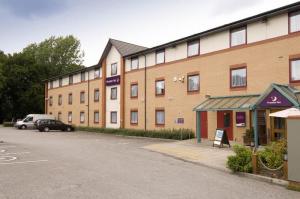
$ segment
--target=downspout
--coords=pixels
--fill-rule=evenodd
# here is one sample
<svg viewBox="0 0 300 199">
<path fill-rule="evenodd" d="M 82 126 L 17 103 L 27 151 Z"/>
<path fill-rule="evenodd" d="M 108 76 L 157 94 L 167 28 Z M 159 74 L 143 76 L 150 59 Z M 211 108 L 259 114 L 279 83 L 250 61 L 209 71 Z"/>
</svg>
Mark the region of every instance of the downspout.
<svg viewBox="0 0 300 199">
<path fill-rule="evenodd" d="M 144 92 L 144 115 L 145 113 L 144 118 L 144 129 L 146 132 L 147 128 L 147 91 L 146 93 L 147 87 L 147 68 L 146 63 L 147 65 L 146 60 L 146 55 L 144 54 L 145 61 L 143 62 L 145 62 L 144 65 L 144 79 L 145 83 Z"/>
<path fill-rule="evenodd" d="M 89 71 L 88 73 L 88 98 L 87 102 L 88 102 L 87 107 L 88 109 L 87 111 L 88 115 L 87 113 L 88 124 L 88 128 L 90 125 L 89 116 L 90 112 L 89 114 L 90 106 L 90 84 Z"/>
</svg>

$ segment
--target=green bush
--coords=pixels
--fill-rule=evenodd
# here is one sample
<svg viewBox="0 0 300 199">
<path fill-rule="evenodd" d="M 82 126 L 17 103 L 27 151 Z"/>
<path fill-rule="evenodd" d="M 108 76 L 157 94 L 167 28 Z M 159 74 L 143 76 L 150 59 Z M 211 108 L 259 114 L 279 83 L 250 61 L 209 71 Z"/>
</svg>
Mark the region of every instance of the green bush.
<svg viewBox="0 0 300 199">
<path fill-rule="evenodd" d="M 237 155 L 229 156 L 227 162 L 227 167 L 233 171 L 234 172 L 244 172 L 251 173 L 252 171 L 252 151 L 244 146 L 240 145 L 235 145 L 234 144 L 233 149 L 236 154 Z"/>
<path fill-rule="evenodd" d="M 156 138 L 168 139 L 179 140 L 184 140 L 191 139 L 195 137 L 195 135 L 193 131 L 189 129 L 178 129 L 154 130 L 150 130 L 144 131 L 146 130 L 126 129 L 116 129 L 106 128 L 86 127 L 76 127 L 77 130 L 84 131 L 100 133 L 111 134 L 127 136 L 147 137 Z"/>
<path fill-rule="evenodd" d="M 13 127 L 14 125 L 14 123 L 12 122 L 3 122 L 3 126 L 6 127 Z"/>
<path fill-rule="evenodd" d="M 272 169 L 275 169 L 279 167 L 283 164 L 284 159 L 283 159 L 285 152 L 286 154 L 287 147 L 287 143 L 285 139 L 282 139 L 282 140 L 275 142 L 270 143 L 269 145 L 264 148 L 264 150 L 260 151 L 258 154 L 263 163 L 268 167 Z"/>
</svg>

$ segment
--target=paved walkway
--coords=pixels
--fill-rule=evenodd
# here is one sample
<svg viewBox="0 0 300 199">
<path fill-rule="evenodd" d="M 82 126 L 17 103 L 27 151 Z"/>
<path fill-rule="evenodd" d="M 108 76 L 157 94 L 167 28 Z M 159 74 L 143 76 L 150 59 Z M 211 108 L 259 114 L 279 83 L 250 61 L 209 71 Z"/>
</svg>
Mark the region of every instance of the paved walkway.
<svg viewBox="0 0 300 199">
<path fill-rule="evenodd" d="M 225 171 L 230 171 L 226 166 L 227 157 L 234 154 L 230 147 L 224 148 L 212 147 L 212 141 L 204 141 L 200 144 L 196 143 L 195 139 L 190 140 L 182 141 L 175 142 L 165 143 L 154 144 L 143 147 L 151 151 L 157 152 L 187 161 L 199 164 L 220 170 Z"/>
</svg>

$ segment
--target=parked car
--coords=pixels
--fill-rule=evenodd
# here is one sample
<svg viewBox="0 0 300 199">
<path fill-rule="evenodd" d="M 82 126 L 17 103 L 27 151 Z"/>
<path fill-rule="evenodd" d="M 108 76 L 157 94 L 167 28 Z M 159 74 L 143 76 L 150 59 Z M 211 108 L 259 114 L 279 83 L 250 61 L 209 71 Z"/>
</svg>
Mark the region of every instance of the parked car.
<svg viewBox="0 0 300 199">
<path fill-rule="evenodd" d="M 54 119 L 56 118 L 52 115 L 42 114 L 31 114 L 27 115 L 23 120 L 18 121 L 15 123 L 15 127 L 19 129 L 33 128 L 35 127 L 34 123 L 38 120 L 43 119 Z"/>
<path fill-rule="evenodd" d="M 48 119 L 42 119 L 37 122 L 37 128 L 40 132 L 44 131 L 45 132 L 49 132 L 47 131 L 53 130 L 70 131 L 74 131 L 74 127 L 71 125 L 65 124 L 62 122 L 58 120 Z"/>
</svg>

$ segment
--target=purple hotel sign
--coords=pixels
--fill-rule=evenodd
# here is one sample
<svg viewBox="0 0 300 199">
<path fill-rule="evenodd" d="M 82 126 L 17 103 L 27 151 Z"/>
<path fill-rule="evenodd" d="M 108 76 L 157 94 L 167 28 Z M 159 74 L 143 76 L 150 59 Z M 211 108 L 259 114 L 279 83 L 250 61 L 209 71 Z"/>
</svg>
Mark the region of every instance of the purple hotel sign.
<svg viewBox="0 0 300 199">
<path fill-rule="evenodd" d="M 106 78 L 106 86 L 110 86 L 119 85 L 120 83 L 120 75 L 116 76 Z"/>
<path fill-rule="evenodd" d="M 274 89 L 260 104 L 260 107 L 265 107 L 263 108 L 272 107 L 291 107 L 292 105 L 293 104 L 280 93 L 278 91 Z"/>
<path fill-rule="evenodd" d="M 246 113 L 244 112 L 236 112 L 236 126 L 240 127 L 244 127 L 246 124 Z"/>
</svg>

